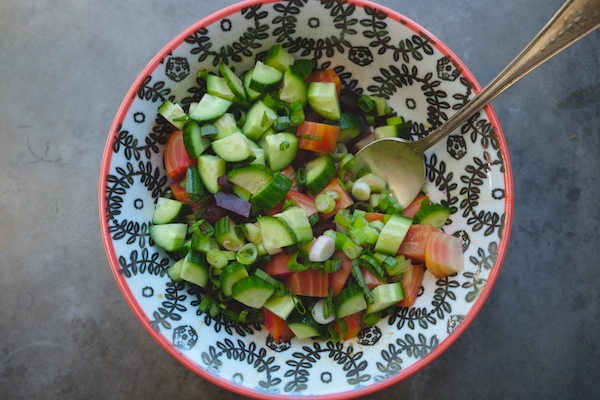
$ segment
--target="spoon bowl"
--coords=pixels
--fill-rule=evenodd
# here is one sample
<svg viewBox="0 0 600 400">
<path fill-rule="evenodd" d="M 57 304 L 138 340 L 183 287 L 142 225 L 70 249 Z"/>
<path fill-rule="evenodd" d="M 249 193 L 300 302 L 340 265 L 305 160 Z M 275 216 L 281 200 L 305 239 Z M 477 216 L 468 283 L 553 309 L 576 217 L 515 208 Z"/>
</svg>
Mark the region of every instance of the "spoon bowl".
<svg viewBox="0 0 600 400">
<path fill-rule="evenodd" d="M 386 138 L 373 141 L 357 152 L 355 165 L 353 169 L 354 177 L 365 168 L 386 181 L 390 192 L 402 207 L 408 206 L 421 190 L 425 181 L 424 152 L 441 141 L 492 100 L 534 69 L 600 26 L 600 0 L 568 0 L 522 52 L 486 87 L 462 108 L 444 123 L 421 140 L 411 142 L 398 138 Z"/>
</svg>

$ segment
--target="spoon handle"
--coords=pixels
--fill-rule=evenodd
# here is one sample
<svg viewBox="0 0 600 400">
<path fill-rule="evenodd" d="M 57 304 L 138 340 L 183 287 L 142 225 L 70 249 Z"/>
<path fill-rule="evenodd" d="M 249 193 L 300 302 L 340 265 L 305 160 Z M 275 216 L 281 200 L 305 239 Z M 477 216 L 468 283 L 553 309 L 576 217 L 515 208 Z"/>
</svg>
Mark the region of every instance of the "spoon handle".
<svg viewBox="0 0 600 400">
<path fill-rule="evenodd" d="M 458 128 L 472 115 L 531 71 L 546 61 L 600 26 L 600 0 L 568 0 L 546 25 L 529 44 L 493 81 L 441 126 L 422 139 L 414 143 L 417 150 L 424 151 L 440 141 L 453 131 Z"/>
</svg>

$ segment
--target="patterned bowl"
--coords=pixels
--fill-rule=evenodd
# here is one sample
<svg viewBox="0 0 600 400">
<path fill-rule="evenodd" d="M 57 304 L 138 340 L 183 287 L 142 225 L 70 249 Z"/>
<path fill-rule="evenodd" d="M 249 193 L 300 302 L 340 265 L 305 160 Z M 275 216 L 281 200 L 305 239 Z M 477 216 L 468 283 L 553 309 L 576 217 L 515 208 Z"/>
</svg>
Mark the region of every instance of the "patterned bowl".
<svg viewBox="0 0 600 400">
<path fill-rule="evenodd" d="M 345 86 L 357 92 L 384 96 L 399 114 L 412 121 L 412 138 L 422 138 L 465 104 L 480 87 L 464 65 L 445 45 L 419 25 L 394 11 L 363 0 L 312 0 L 262 1 L 249 0 L 224 9 L 201 20 L 177 36 L 152 59 L 133 84 L 118 111 L 109 134 L 102 163 L 99 190 L 101 229 L 110 266 L 125 298 L 144 327 L 175 358 L 202 377 L 233 392 L 252 397 L 282 398 L 302 396 L 331 399 L 356 397 L 372 393 L 407 378 L 442 354 L 468 326 L 481 308 L 497 278 L 507 248 L 513 212 L 513 182 L 505 139 L 491 105 L 478 113 L 447 139 L 426 154 L 427 190 L 434 201 L 440 201 L 452 208 L 451 222 L 443 228 L 462 239 L 466 267 L 460 274 L 439 280 L 426 273 L 420 296 L 412 308 L 398 308 L 393 315 L 362 331 L 357 339 L 341 343 L 295 339 L 282 344 L 275 344 L 262 325 L 238 325 L 202 314 L 198 309 L 202 294 L 194 287 L 171 281 L 165 271 L 173 261 L 150 241 L 148 231 L 155 199 L 168 189 L 169 179 L 163 167 L 162 152 L 172 128 L 157 118 L 157 107 L 166 99 L 186 104 L 197 101 L 203 93 L 202 82 L 195 78 L 199 68 L 215 69 L 220 60 L 243 72 L 277 42 L 298 57 L 315 59 L 318 67 L 334 67 Z"/>
</svg>

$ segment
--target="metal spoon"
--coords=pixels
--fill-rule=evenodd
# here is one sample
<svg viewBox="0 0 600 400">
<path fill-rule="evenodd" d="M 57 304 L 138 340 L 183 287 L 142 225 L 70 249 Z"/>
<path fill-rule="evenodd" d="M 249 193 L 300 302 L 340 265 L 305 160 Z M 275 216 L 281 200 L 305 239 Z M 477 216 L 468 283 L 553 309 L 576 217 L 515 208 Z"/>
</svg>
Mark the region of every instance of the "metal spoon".
<svg viewBox="0 0 600 400">
<path fill-rule="evenodd" d="M 356 162 L 352 172 L 356 173 L 367 166 L 372 172 L 387 181 L 391 192 L 402 206 L 406 207 L 419 193 L 425 182 L 424 152 L 461 126 L 465 121 L 521 78 L 546 61 L 600 26 L 600 0 L 568 0 L 531 42 L 496 78 L 467 104 L 442 125 L 419 141 L 408 141 L 398 138 L 388 138 L 377 140 L 367 145 L 356 154 Z"/>
</svg>

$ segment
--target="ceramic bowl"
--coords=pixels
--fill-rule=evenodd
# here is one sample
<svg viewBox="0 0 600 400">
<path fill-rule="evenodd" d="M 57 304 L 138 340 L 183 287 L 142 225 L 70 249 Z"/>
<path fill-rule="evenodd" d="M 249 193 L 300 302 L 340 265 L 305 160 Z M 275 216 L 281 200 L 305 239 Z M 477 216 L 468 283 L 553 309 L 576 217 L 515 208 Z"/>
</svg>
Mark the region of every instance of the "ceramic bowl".
<svg viewBox="0 0 600 400">
<path fill-rule="evenodd" d="M 484 109 L 426 154 L 426 188 L 432 199 L 450 206 L 452 214 L 444 230 L 462 239 L 466 268 L 457 275 L 438 280 L 426 272 L 420 296 L 412 308 L 398 308 L 393 315 L 362 331 L 358 338 L 342 343 L 306 339 L 276 344 L 262 325 L 239 325 L 220 319 L 214 320 L 197 310 L 202 295 L 197 288 L 170 280 L 165 270 L 174 260 L 151 243 L 148 231 L 156 198 L 168 190 L 169 180 L 163 166 L 162 153 L 171 129 L 157 115 L 157 108 L 166 99 L 185 105 L 198 100 L 203 92 L 195 73 L 203 67 L 216 71 L 220 60 L 241 72 L 246 70 L 275 43 L 281 43 L 294 57 L 315 59 L 318 68 L 333 67 L 346 87 L 360 93 L 386 97 L 397 113 L 412 121 L 411 138 L 420 139 L 463 106 L 480 88 L 473 76 L 453 52 L 424 28 L 395 11 L 361 0 L 336 1 L 330 0 L 257 1 L 249 0 L 229 7 L 202 19 L 178 35 L 152 59 L 131 87 L 119 109 L 109 133 L 101 169 L 99 189 L 101 229 L 110 267 L 124 296 L 141 323 L 166 351 L 201 377 L 234 392 L 251 397 L 283 398 L 305 396 L 330 399 L 356 397 L 372 393 L 407 378 L 441 355 L 472 322 L 488 296 L 498 276 L 508 243 L 513 211 L 513 182 L 505 139 L 491 105 Z"/>
</svg>

